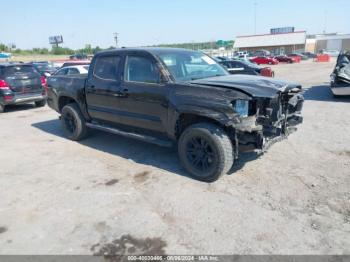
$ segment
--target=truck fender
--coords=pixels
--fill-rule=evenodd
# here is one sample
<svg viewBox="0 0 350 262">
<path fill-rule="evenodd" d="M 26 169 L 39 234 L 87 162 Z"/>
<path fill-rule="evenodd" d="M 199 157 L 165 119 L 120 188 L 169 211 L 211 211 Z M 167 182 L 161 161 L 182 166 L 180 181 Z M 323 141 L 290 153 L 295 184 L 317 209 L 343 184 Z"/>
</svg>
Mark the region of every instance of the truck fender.
<svg viewBox="0 0 350 262">
<path fill-rule="evenodd" d="M 182 106 L 177 108 L 174 113 L 170 113 L 168 118 L 169 122 L 167 133 L 173 138 L 176 139 L 176 134 L 177 126 L 181 116 L 182 115 L 186 114 L 193 115 L 204 118 L 209 119 L 223 126 L 227 126 L 231 124 L 232 121 L 236 118 L 235 114 L 230 114 L 214 110 L 213 109 L 194 106 L 186 105 L 187 106 Z"/>
</svg>

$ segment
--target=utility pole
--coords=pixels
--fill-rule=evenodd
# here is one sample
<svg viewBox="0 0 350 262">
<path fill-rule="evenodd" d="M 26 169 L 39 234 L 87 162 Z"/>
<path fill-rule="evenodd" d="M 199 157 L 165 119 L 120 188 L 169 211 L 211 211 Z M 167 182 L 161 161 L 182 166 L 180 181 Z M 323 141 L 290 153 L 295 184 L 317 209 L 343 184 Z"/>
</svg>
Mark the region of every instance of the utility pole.
<svg viewBox="0 0 350 262">
<path fill-rule="evenodd" d="M 114 33 L 115 47 L 118 48 L 118 33 Z"/>
<path fill-rule="evenodd" d="M 325 10 L 324 13 L 324 28 L 323 33 L 326 34 L 327 28 L 327 10 Z"/>
<path fill-rule="evenodd" d="M 254 32 L 255 36 L 257 32 L 257 3 L 258 2 L 254 1 Z"/>
</svg>

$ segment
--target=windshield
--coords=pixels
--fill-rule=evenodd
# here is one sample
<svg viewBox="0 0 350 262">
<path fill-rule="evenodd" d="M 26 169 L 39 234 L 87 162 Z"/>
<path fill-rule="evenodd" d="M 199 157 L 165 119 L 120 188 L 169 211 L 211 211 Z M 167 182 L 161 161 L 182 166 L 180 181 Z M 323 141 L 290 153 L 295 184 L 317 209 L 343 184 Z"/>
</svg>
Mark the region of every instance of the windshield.
<svg viewBox="0 0 350 262">
<path fill-rule="evenodd" d="M 211 77 L 218 76 L 228 75 L 229 73 L 220 65 L 214 60 L 208 56 L 200 52 L 191 51 L 183 50 L 163 50 L 159 51 L 155 51 L 156 54 L 161 60 L 168 69 L 171 74 L 177 82 L 182 82 Z"/>
<path fill-rule="evenodd" d="M 51 71 L 55 70 L 55 69 L 51 64 L 47 64 L 41 63 L 43 64 L 34 64 L 34 66 L 38 71 L 42 73 L 42 72 Z"/>
</svg>

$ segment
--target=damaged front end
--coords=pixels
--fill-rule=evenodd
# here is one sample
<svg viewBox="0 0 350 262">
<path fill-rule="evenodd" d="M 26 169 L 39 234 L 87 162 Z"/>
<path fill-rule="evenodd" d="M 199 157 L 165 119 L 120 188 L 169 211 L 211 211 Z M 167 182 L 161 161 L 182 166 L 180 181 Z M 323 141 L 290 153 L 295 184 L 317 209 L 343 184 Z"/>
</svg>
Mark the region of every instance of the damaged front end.
<svg viewBox="0 0 350 262">
<path fill-rule="evenodd" d="M 301 112 L 303 105 L 304 99 L 301 93 L 301 86 L 296 86 L 292 87 L 286 86 L 283 91 L 279 92 L 272 98 L 262 98 L 264 97 L 254 98 L 249 101 L 249 105 L 248 112 L 246 117 L 242 117 L 240 123 L 235 125 L 236 135 L 240 151 L 256 150 L 259 152 L 265 152 L 272 144 L 285 138 L 291 133 L 296 130 L 296 126 L 302 123 L 303 119 Z"/>
<path fill-rule="evenodd" d="M 342 53 L 338 56 L 337 61 L 336 67 L 331 75 L 331 90 L 334 95 L 337 96 L 345 95 L 346 96 L 350 95 L 350 52 L 346 52 L 348 53 Z"/>
</svg>

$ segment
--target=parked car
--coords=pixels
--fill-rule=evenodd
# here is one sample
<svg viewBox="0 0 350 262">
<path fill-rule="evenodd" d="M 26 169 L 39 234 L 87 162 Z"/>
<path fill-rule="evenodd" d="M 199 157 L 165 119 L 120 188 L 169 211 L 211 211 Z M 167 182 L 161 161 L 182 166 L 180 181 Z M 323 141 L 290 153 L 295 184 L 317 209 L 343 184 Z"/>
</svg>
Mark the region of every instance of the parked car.
<svg viewBox="0 0 350 262">
<path fill-rule="evenodd" d="M 279 63 L 278 60 L 272 57 L 259 56 L 251 59 L 250 60 L 250 61 L 257 64 L 257 65 L 264 64 L 275 65 Z"/>
<path fill-rule="evenodd" d="M 90 63 L 90 61 L 89 60 L 86 60 L 82 61 L 69 61 L 63 62 L 62 66 L 61 67 L 61 68 L 69 66 L 84 65 L 89 65 Z"/>
<path fill-rule="evenodd" d="M 34 66 L 41 75 L 42 76 L 47 77 L 51 75 L 57 70 L 51 63 L 47 62 L 32 62 L 31 64 Z"/>
<path fill-rule="evenodd" d="M 11 58 L 12 54 L 10 53 L 0 52 L 0 59 L 7 59 Z"/>
<path fill-rule="evenodd" d="M 226 61 L 231 60 L 227 57 L 221 56 L 217 56 L 213 58 L 217 61 Z"/>
<path fill-rule="evenodd" d="M 248 51 L 235 51 L 234 54 L 234 56 L 248 55 Z"/>
<path fill-rule="evenodd" d="M 20 63 L 16 64 L 12 63 L 7 63 L 5 64 L 0 64 L 0 113 L 4 112 L 6 106 L 10 105 L 14 105 L 34 102 L 37 107 L 45 106 L 46 102 L 46 91 L 44 86 L 45 78 L 37 71 L 33 65 L 29 64 L 24 64 Z"/>
<path fill-rule="evenodd" d="M 301 53 L 305 56 L 307 56 L 309 58 L 315 58 L 318 56 L 314 53 L 310 52 L 305 52 Z"/>
<path fill-rule="evenodd" d="M 61 75 L 68 75 L 83 74 L 87 74 L 89 69 L 89 65 L 77 65 L 73 66 L 70 66 L 64 67 L 58 70 L 53 74 L 54 76 Z"/>
<path fill-rule="evenodd" d="M 292 54 L 288 54 L 287 56 L 293 58 L 296 63 L 300 63 L 302 59 L 300 55 L 299 54 L 291 53 Z"/>
<path fill-rule="evenodd" d="M 234 160 L 238 158 L 240 146 L 251 147 L 251 150 L 266 150 L 269 145 L 286 136 L 302 121 L 301 111 L 303 103 L 303 98 L 300 92 L 302 87 L 298 84 L 256 76 L 238 75 L 231 75 L 211 58 L 203 53 L 190 50 L 165 48 L 126 48 L 101 52 L 95 55 L 90 66 L 88 75 L 64 76 L 53 76 L 56 80 L 49 84 L 48 105 L 61 114 L 62 127 L 67 137 L 72 140 L 81 140 L 87 135 L 88 127 L 153 143 L 162 146 L 178 146 L 179 159 L 189 174 L 197 179 L 208 182 L 213 182 L 230 170 Z"/>
<path fill-rule="evenodd" d="M 281 55 L 273 57 L 280 62 L 291 63 L 295 63 L 296 61 L 297 60 L 293 57 L 289 57 L 285 55 Z"/>
<path fill-rule="evenodd" d="M 295 56 L 299 56 L 301 60 L 307 60 L 310 58 L 308 56 L 304 55 L 301 53 L 295 53 L 288 55 L 292 57 Z"/>
<path fill-rule="evenodd" d="M 318 53 L 323 54 L 327 54 L 332 57 L 338 57 L 340 53 L 338 50 L 334 50 L 324 49 L 322 50 Z"/>
<path fill-rule="evenodd" d="M 84 54 L 72 54 L 74 55 L 70 55 L 69 58 L 71 60 L 87 60 L 88 58 L 88 56 Z"/>
<path fill-rule="evenodd" d="M 331 75 L 331 90 L 333 94 L 335 97 L 344 96 L 350 96 L 350 52 L 341 52 L 338 57 L 336 65 Z"/>
<path fill-rule="evenodd" d="M 232 60 L 228 60 L 224 61 L 220 61 L 219 63 L 227 68 L 228 72 L 231 74 L 237 74 L 256 75 L 260 75 L 269 77 L 273 77 L 274 76 L 274 72 L 272 71 L 270 67 L 267 67 L 263 68 L 259 66 L 248 61 Z"/>
<path fill-rule="evenodd" d="M 269 57 L 271 56 L 271 52 L 267 50 L 258 50 L 254 52 L 251 54 L 251 56 L 256 57 Z"/>
</svg>

